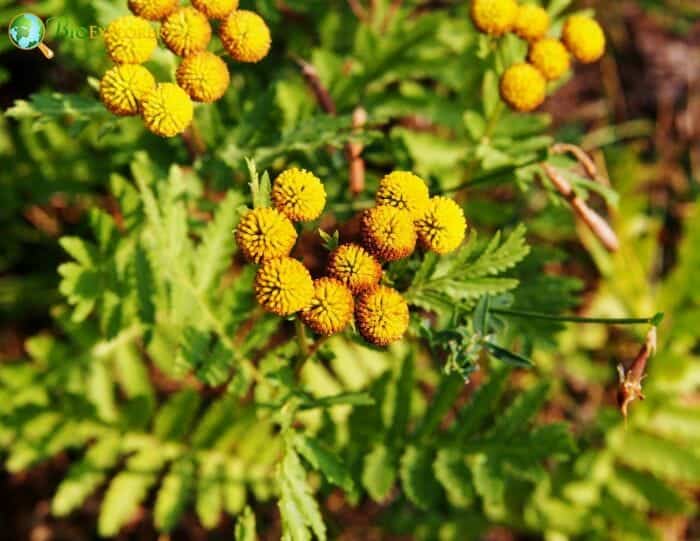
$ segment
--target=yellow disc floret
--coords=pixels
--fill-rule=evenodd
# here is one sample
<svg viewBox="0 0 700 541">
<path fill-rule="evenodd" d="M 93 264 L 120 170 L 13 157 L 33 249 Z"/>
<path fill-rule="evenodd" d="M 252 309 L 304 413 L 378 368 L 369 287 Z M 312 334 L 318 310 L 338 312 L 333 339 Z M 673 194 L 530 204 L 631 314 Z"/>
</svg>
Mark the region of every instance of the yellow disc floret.
<svg viewBox="0 0 700 541">
<path fill-rule="evenodd" d="M 311 221 L 319 217 L 323 210 L 326 202 L 326 193 L 323 185 L 319 178 L 306 170 L 291 168 L 281 173 L 275 180 L 271 195 L 274 206 L 293 221 Z"/>
<path fill-rule="evenodd" d="M 380 263 L 362 247 L 356 244 L 351 243 L 342 245 L 332 252 L 329 259 L 328 270 L 329 275 L 335 278 L 348 287 L 353 294 L 358 294 L 377 285 L 382 275 L 382 269 Z"/>
<path fill-rule="evenodd" d="M 272 208 L 259 208 L 249 211 L 241 218 L 234 233 L 237 244 L 248 261 L 255 263 L 259 263 L 265 260 L 289 255 L 297 239 L 297 232 L 289 219 Z"/>
<path fill-rule="evenodd" d="M 483 32 L 491 35 L 498 36 L 502 35 L 510 31 L 515 21 L 518 10 L 518 6 L 516 0 L 473 0 L 471 4 L 471 17 L 476 27 Z"/>
<path fill-rule="evenodd" d="M 149 20 L 156 21 L 160 20 L 166 17 L 176 10 L 180 0 L 129 0 L 128 4 L 129 8 L 134 14 Z"/>
<path fill-rule="evenodd" d="M 542 104 L 546 96 L 546 80 L 539 70 L 530 64 L 526 63 L 519 63 L 511 66 L 506 70 L 501 79 L 500 88 L 502 98 L 514 109 L 521 112 L 528 112 L 534 110 Z"/>
<path fill-rule="evenodd" d="M 192 5 L 211 19 L 223 20 L 237 8 L 240 0 L 192 0 Z"/>
<path fill-rule="evenodd" d="M 140 101 L 147 93 L 155 89 L 156 81 L 152 74 L 143 66 L 136 64 L 125 64 L 115 66 L 108 70 L 100 81 L 100 97 L 106 108 L 114 114 L 122 116 L 135 115 L 139 113 Z"/>
<path fill-rule="evenodd" d="M 157 37 L 155 31 L 147 19 L 131 15 L 127 15 L 116 19 L 109 24 L 104 33 L 104 39 L 107 53 L 114 62 L 120 64 L 139 64 L 148 60 L 157 46 Z"/>
<path fill-rule="evenodd" d="M 435 197 L 430 200 L 428 209 L 422 218 L 416 222 L 416 227 L 421 244 L 428 250 L 441 254 L 447 254 L 457 249 L 464 239 L 467 224 L 461 207 L 451 199 L 444 197 Z"/>
<path fill-rule="evenodd" d="M 528 59 L 545 77 L 548 80 L 553 81 L 562 77 L 570 68 L 570 64 L 569 53 L 561 41 L 551 38 L 544 38 L 533 43 L 530 47 Z"/>
<path fill-rule="evenodd" d="M 230 81 L 229 72 L 225 62 L 219 57 L 209 51 L 201 51 L 185 58 L 178 68 L 176 75 L 177 82 L 188 94 L 195 101 L 207 103 L 215 102 L 223 96 L 228 88 Z"/>
<path fill-rule="evenodd" d="M 206 49 L 211 39 L 211 26 L 205 15 L 192 7 L 188 6 L 179 9 L 167 17 L 162 24 L 160 32 L 162 38 L 167 47 L 177 55 L 185 57 Z"/>
<path fill-rule="evenodd" d="M 605 51 L 606 39 L 603 31 L 600 25 L 593 19 L 589 17 L 578 15 L 573 15 L 566 22 L 563 29 L 562 39 L 564 43 L 576 60 L 582 63 L 591 63 L 600 59 L 603 55 Z"/>
<path fill-rule="evenodd" d="M 267 311 L 282 316 L 288 316 L 305 308 L 311 303 L 314 293 L 313 281 L 306 267 L 298 260 L 288 257 L 283 257 L 266 260 L 259 268 L 255 278 L 254 287 L 256 297 L 260 305 Z"/>
<path fill-rule="evenodd" d="M 237 10 L 224 20 L 220 28 L 220 37 L 229 54 L 238 61 L 254 63 L 260 61 L 268 54 L 271 44 L 271 38 L 270 31 L 264 20 L 254 12 L 243 10 Z"/>
<path fill-rule="evenodd" d="M 411 215 L 406 211 L 390 206 L 378 206 L 367 210 L 363 213 L 361 226 L 364 246 L 374 255 L 384 261 L 394 261 L 407 257 L 414 251 L 416 242 L 416 233 Z"/>
<path fill-rule="evenodd" d="M 533 4 L 524 4 L 519 7 L 513 27 L 513 31 L 524 40 L 533 41 L 543 38 L 549 29 L 550 22 L 550 18 L 546 10 L 540 6 Z"/>
<path fill-rule="evenodd" d="M 314 281 L 314 293 L 311 303 L 301 311 L 301 318 L 303 322 L 317 333 L 326 336 L 338 333 L 346 327 L 352 318 L 354 306 L 352 294 L 348 288 L 336 279 L 324 277 Z"/>
<path fill-rule="evenodd" d="M 380 346 L 386 346 L 398 340 L 404 335 L 409 323 L 409 309 L 405 300 L 397 290 L 384 286 L 378 286 L 361 295 L 357 300 L 355 315 L 358 329 L 363 338 L 373 344 Z"/>
<path fill-rule="evenodd" d="M 427 185 L 421 178 L 410 172 L 396 171 L 385 176 L 381 179 L 376 196 L 376 202 L 378 206 L 391 206 L 409 212 L 414 220 L 419 218 L 426 209 L 429 199 L 429 193 Z"/>
<path fill-rule="evenodd" d="M 157 135 L 165 137 L 172 137 L 181 133 L 189 126 L 193 117 L 193 104 L 186 92 L 174 83 L 162 83 L 157 85 L 155 89 L 145 95 L 141 103 L 141 107 L 144 123 L 149 130 Z"/>
</svg>

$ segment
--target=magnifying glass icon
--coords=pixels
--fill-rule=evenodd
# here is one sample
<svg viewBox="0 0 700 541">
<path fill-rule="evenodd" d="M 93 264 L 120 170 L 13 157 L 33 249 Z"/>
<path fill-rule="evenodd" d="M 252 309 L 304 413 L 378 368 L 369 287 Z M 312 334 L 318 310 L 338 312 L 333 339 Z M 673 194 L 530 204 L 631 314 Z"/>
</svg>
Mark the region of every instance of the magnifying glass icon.
<svg viewBox="0 0 700 541">
<path fill-rule="evenodd" d="M 21 13 L 12 19 L 8 27 L 8 35 L 12 44 L 16 47 L 22 50 L 30 50 L 38 48 L 43 55 L 48 59 L 54 58 L 54 52 L 46 45 L 43 42 L 46 32 L 46 28 L 44 22 L 37 16 L 31 13 Z"/>
</svg>

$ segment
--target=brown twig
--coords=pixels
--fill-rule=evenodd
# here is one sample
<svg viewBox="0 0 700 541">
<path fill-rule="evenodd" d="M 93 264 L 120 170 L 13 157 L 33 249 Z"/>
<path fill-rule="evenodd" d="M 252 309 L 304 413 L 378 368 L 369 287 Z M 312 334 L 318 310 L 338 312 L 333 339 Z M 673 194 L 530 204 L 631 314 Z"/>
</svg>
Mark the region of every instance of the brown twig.
<svg viewBox="0 0 700 541">
<path fill-rule="evenodd" d="M 541 166 L 549 179 L 556 189 L 569 203 L 574 211 L 579 217 L 591 230 L 609 251 L 614 252 L 619 249 L 619 241 L 617 236 L 607 222 L 597 213 L 587 205 L 587 203 L 576 194 L 571 185 L 554 167 L 545 162 Z"/>
<path fill-rule="evenodd" d="M 321 81 L 316 68 L 311 64 L 299 58 L 294 58 L 294 60 L 300 67 L 302 75 L 311 88 L 318 102 L 326 113 L 335 116 L 337 113 L 336 105 L 330 94 Z"/>
<path fill-rule="evenodd" d="M 391 21 L 394 17 L 399 8 L 404 0 L 393 0 L 387 11 L 383 20 L 380 29 L 383 34 L 388 28 Z"/>
<path fill-rule="evenodd" d="M 348 3 L 352 11 L 359 20 L 365 23 L 369 22 L 369 15 L 365 7 L 357 0 L 348 0 Z"/>
<path fill-rule="evenodd" d="M 191 160 L 193 162 L 200 156 L 206 153 L 206 145 L 199 130 L 193 120 L 193 121 L 188 127 L 182 135 L 182 137 Z"/>
<path fill-rule="evenodd" d="M 629 369 L 626 372 L 622 364 L 618 364 L 619 384 L 617 399 L 621 412 L 626 419 L 629 405 L 635 400 L 644 400 L 645 397 L 643 393 L 642 382 L 645 376 L 647 362 L 656 351 L 657 339 L 656 327 L 654 326 L 648 331 L 645 342 L 639 352 Z"/>
<path fill-rule="evenodd" d="M 365 182 L 365 163 L 361 155 L 363 150 L 363 144 L 355 142 L 348 142 L 345 147 L 345 154 L 349 164 L 349 188 L 352 195 L 356 196 L 364 190 Z M 361 131 L 367 121 L 367 112 L 359 105 L 354 111 L 352 117 L 353 132 Z"/>
</svg>

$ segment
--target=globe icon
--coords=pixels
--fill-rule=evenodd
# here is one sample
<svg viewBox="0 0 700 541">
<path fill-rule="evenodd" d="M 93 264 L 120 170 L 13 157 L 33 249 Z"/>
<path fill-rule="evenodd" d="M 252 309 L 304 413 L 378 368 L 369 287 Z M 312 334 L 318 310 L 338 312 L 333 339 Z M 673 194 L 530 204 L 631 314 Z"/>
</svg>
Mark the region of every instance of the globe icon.
<svg viewBox="0 0 700 541">
<path fill-rule="evenodd" d="M 45 27 L 43 21 L 37 16 L 31 13 L 22 13 L 13 18 L 9 25 L 8 32 L 10 39 L 14 46 L 24 50 L 29 50 L 39 47 L 43 40 L 45 33 Z"/>
</svg>

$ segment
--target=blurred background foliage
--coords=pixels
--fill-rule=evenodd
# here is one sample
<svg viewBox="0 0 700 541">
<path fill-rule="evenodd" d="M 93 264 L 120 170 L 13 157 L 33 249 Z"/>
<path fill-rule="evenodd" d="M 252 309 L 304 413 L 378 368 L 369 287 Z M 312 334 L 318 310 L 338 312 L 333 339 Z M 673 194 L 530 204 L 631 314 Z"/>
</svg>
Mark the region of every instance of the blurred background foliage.
<svg viewBox="0 0 700 541">
<path fill-rule="evenodd" d="M 58 53 L 55 61 L 12 49 L 8 40 L 0 40 L 1 153 L 6 165 L 0 172 L 0 440 L 7 466 L 1 474 L 0 539 L 80 539 L 113 534 L 125 539 L 156 539 L 158 531 L 183 539 L 244 539 L 256 528 L 261 539 L 280 539 L 282 528 L 274 499 L 285 494 L 308 511 L 293 540 L 322 531 L 332 539 L 697 539 L 700 477 L 699 327 L 700 165 L 700 9 L 694 1 L 544 2 L 559 23 L 563 10 L 594 9 L 610 39 L 609 52 L 600 64 L 576 69 L 535 116 L 500 111 L 496 74 L 500 66 L 524 55 L 518 39 L 504 39 L 497 54 L 469 22 L 467 1 L 370 2 L 270 0 L 240 2 L 262 14 L 273 30 L 273 54 L 258 66 L 231 65 L 232 88 L 216 106 L 196 107 L 197 136 L 163 141 L 145 132 L 138 120 L 112 118 L 97 101 L 95 83 L 109 65 L 100 40 L 64 35 L 79 28 L 102 27 L 126 9 L 125 2 L 95 0 L 0 1 L 2 25 L 21 10 L 61 18 L 49 27 L 47 41 Z M 645 401 L 634 404 L 626 424 L 616 410 L 617 363 L 630 364 L 647 330 L 492 317 L 500 340 L 535 360 L 531 370 L 511 369 L 482 355 L 466 387 L 458 376 L 444 376 L 427 351 L 409 345 L 381 353 L 342 337 L 327 343 L 302 373 L 306 394 L 291 382 L 284 324 L 257 311 L 250 293 L 253 274 L 236 259 L 231 234 L 238 207 L 250 203 L 247 157 L 273 176 L 291 163 L 308 167 L 325 181 L 333 214 L 320 224 L 330 232 L 368 202 L 381 175 L 389 169 L 411 169 L 431 182 L 431 192 L 456 194 L 482 244 L 500 230 L 514 244 L 502 282 L 463 282 L 471 308 L 488 292 L 517 310 L 631 318 L 664 311 L 657 353 L 649 363 Z M 570 171 L 569 181 L 608 217 L 622 248 L 610 255 L 536 171 L 544 159 Z M 609 186 L 586 181 L 573 160 L 547 152 L 554 142 L 574 142 L 590 153 Z M 362 144 L 367 185 L 351 200 L 344 144 Z M 162 79 L 170 79 L 176 62 L 170 53 L 160 51 L 148 65 Z M 335 106 L 324 110 L 309 86 L 310 77 L 327 89 Z M 300 254 L 311 268 L 322 265 L 323 250 L 309 242 Z M 272 405 L 287 391 L 296 395 L 292 417 Z M 319 507 L 314 511 L 302 478 L 307 468 Z M 355 129 L 352 115 L 360 104 L 368 114 L 363 129 Z M 526 223 L 528 252 L 516 249 L 520 222 Z M 294 418 L 310 431 L 279 430 Z M 416 269 L 397 266 L 390 272 L 398 280 Z"/>
</svg>

